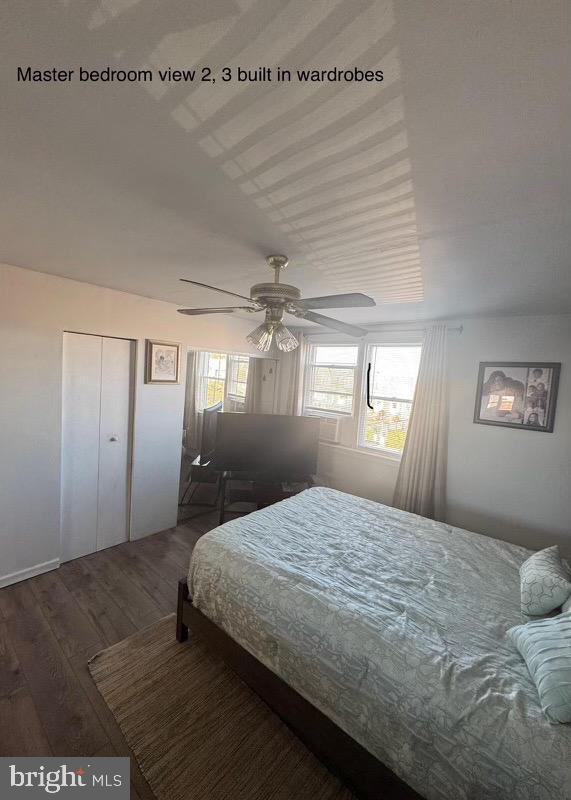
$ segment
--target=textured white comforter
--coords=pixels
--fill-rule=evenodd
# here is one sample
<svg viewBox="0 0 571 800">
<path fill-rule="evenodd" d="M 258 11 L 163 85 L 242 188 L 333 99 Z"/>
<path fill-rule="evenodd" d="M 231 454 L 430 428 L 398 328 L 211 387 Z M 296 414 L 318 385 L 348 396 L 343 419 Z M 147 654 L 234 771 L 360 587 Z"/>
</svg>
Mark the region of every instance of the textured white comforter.
<svg viewBox="0 0 571 800">
<path fill-rule="evenodd" d="M 268 508 L 225 524 L 199 539 L 191 563 L 189 585 L 195 606 L 322 711 L 421 794 L 432 800 L 571 800 L 571 726 L 550 724 L 541 712 L 535 687 L 519 654 L 505 636 L 506 629 L 521 622 L 518 566 L 530 555 L 526 549 L 438 523 L 330 489 L 315 488 Z"/>
</svg>

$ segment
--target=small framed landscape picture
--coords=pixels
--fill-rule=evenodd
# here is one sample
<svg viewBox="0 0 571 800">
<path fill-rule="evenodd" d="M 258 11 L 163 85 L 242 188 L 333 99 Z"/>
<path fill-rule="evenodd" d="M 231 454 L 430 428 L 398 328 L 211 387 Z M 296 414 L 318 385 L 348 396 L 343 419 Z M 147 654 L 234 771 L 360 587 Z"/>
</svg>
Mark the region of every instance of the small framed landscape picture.
<svg viewBox="0 0 571 800">
<path fill-rule="evenodd" d="M 145 383 L 160 384 L 177 384 L 179 381 L 180 365 L 180 344 L 176 343 L 151 340 L 146 340 Z"/>
<path fill-rule="evenodd" d="M 561 364 L 553 362 L 543 363 L 509 362 L 480 362 L 474 418 L 475 423 L 515 428 L 532 431 L 553 432 L 558 387 Z"/>
</svg>

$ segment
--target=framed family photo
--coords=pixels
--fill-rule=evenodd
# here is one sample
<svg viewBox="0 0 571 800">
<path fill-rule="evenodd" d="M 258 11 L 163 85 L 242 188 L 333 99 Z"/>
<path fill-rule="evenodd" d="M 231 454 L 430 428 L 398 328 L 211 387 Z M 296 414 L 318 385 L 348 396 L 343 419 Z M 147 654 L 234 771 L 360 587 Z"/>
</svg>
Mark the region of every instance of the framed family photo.
<svg viewBox="0 0 571 800">
<path fill-rule="evenodd" d="M 554 362 L 539 363 L 513 362 L 480 362 L 479 369 L 474 419 L 474 423 L 545 432 L 553 432 L 558 387 L 561 364 Z"/>
<path fill-rule="evenodd" d="M 145 383 L 160 384 L 177 384 L 179 381 L 180 369 L 180 344 L 176 343 L 151 340 L 146 340 Z"/>
</svg>

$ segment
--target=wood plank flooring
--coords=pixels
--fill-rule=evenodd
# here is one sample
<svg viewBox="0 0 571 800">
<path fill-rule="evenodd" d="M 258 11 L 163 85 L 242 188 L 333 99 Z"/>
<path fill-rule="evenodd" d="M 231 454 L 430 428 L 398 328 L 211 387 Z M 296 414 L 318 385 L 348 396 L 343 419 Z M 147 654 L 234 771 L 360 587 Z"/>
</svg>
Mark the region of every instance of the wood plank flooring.
<svg viewBox="0 0 571 800">
<path fill-rule="evenodd" d="M 59 569 L 0 590 L 0 756 L 50 755 L 59 756 L 131 755 L 132 797 L 136 800 L 152 800 L 152 795 L 112 715 L 98 693 L 86 666 L 91 656 L 176 610 L 177 580 L 186 574 L 192 549 L 200 536 L 217 525 L 217 511 L 180 525 L 175 529 L 114 547 L 64 564 Z"/>
</svg>

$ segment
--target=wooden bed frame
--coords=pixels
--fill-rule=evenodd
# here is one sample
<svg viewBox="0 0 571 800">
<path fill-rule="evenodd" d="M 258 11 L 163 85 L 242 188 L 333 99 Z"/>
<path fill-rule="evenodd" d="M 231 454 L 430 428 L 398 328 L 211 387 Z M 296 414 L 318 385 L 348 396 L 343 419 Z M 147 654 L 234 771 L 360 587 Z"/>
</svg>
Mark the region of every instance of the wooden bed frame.
<svg viewBox="0 0 571 800">
<path fill-rule="evenodd" d="M 193 606 L 186 579 L 179 580 L 178 593 L 176 638 L 181 643 L 188 639 L 189 629 L 199 635 L 254 692 L 284 721 L 310 750 L 360 798 L 367 800 L 422 800 L 420 796 L 384 765 L 328 718 Z"/>
</svg>

